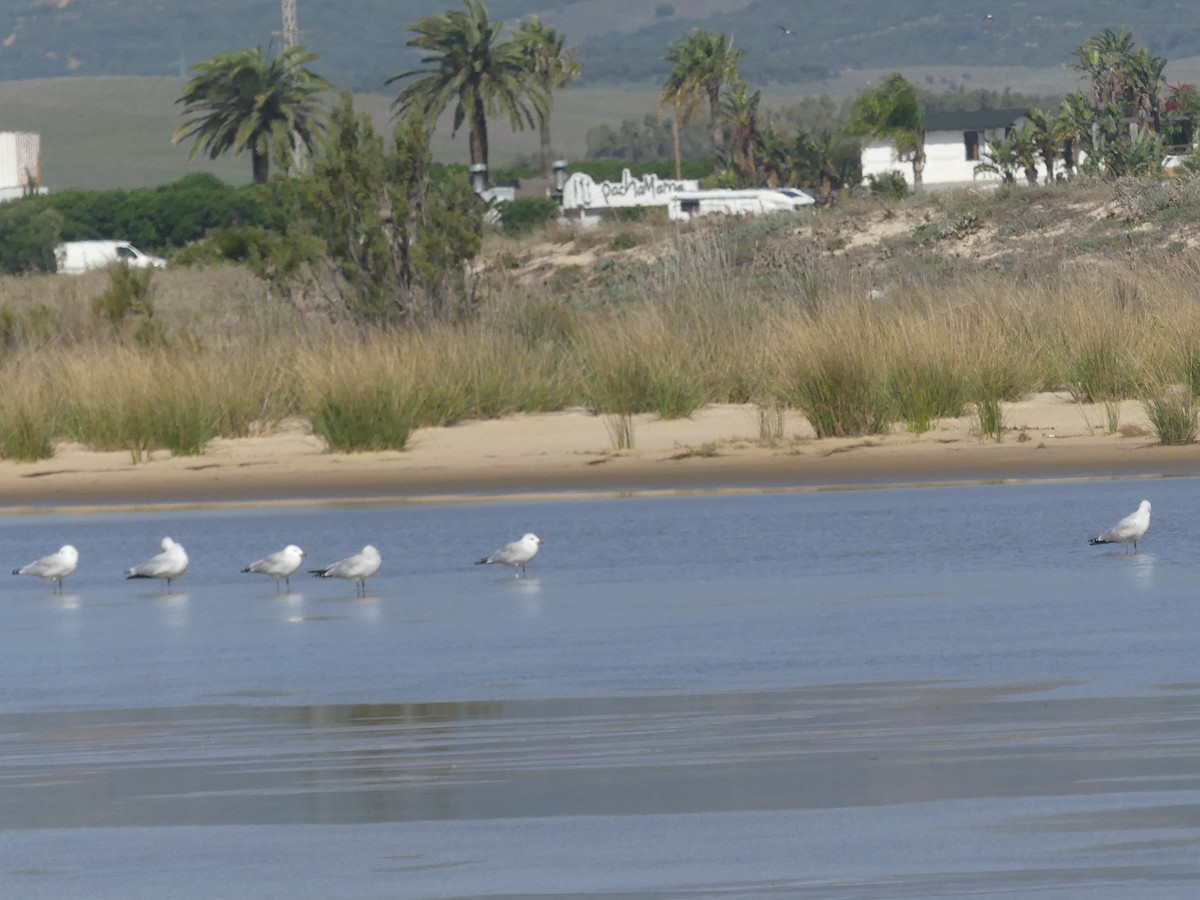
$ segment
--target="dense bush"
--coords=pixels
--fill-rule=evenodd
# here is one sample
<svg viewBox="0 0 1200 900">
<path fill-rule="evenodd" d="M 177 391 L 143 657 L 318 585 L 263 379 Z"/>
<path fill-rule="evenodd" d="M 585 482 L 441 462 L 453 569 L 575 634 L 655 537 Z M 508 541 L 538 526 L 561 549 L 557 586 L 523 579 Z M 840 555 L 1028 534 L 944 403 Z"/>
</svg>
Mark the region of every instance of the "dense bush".
<svg viewBox="0 0 1200 900">
<path fill-rule="evenodd" d="M 219 226 L 240 225 L 279 228 L 283 223 L 278 184 L 235 186 L 227 184 L 211 174 L 194 173 L 169 184 L 151 188 L 93 191 L 69 190 L 13 201 L 40 210 L 54 210 L 61 218 L 61 240 L 68 241 L 98 239 L 127 239 L 144 250 L 158 252 L 178 248 L 203 238 L 209 230 Z"/>
<path fill-rule="evenodd" d="M 505 234 L 514 235 L 525 234 L 540 226 L 547 224 L 557 218 L 561 211 L 558 202 L 552 198 L 529 197 L 500 203 L 496 210 L 499 217 L 500 228 Z"/>
<path fill-rule="evenodd" d="M 885 199 L 901 199 L 908 196 L 909 192 L 907 181 L 902 173 L 898 171 L 889 171 L 878 174 L 867 175 L 871 195 Z"/>
<path fill-rule="evenodd" d="M 54 210 L 42 208 L 25 200 L 13 200 L 0 204 L 0 271 L 13 274 L 31 271 L 54 272 L 56 268 L 54 249 L 59 241 L 62 228 L 62 216 Z"/>
</svg>

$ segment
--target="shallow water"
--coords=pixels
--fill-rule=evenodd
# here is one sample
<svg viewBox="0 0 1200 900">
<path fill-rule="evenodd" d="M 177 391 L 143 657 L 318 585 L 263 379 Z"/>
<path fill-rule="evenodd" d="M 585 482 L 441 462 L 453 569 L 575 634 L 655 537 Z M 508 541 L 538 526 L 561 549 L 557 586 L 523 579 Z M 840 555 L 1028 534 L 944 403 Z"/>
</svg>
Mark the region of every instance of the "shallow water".
<svg viewBox="0 0 1200 900">
<path fill-rule="evenodd" d="M 0 610 L 0 878 L 22 897 L 402 897 L 699 896 L 923 897 L 994 893 L 1056 897 L 1194 897 L 1200 882 L 1200 678 L 1196 657 L 1200 481 L 1169 480 L 432 506 L 354 506 L 10 518 L 2 522 L 3 563 L 10 569 L 70 541 L 81 550 L 81 567 L 60 597 L 37 580 L 8 577 Z M 289 593 L 238 568 L 292 541 L 321 566 L 374 542 L 385 562 L 361 599 L 350 584 L 294 576 Z M 187 546 L 193 565 L 168 596 L 153 582 L 123 581 L 120 570 L 153 554 L 165 533 Z M 1154 504 L 1154 525 L 1136 556 L 1085 542 L 1148 497 Z M 525 580 L 471 562 L 530 529 L 547 541 Z"/>
</svg>

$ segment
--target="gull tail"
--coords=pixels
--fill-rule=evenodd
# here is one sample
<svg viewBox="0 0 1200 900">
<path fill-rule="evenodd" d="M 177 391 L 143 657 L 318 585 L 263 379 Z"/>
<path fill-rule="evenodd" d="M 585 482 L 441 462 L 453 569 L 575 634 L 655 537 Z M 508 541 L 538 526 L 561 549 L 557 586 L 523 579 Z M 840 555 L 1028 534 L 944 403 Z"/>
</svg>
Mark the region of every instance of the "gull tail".
<svg viewBox="0 0 1200 900">
<path fill-rule="evenodd" d="M 127 580 L 136 579 L 142 579 L 151 578 L 152 576 L 137 573 L 129 572 L 126 576 Z"/>
<path fill-rule="evenodd" d="M 1089 540 L 1089 545 L 1093 545 L 1108 544 L 1113 542 L 1101 537 L 1096 537 Z"/>
<path fill-rule="evenodd" d="M 486 557 L 479 560 L 474 564 L 480 565 L 484 564 L 488 564 L 491 559 Z"/>
<path fill-rule="evenodd" d="M 324 577 L 329 569 L 316 569 L 312 570 L 308 570 L 308 573 L 316 577 Z"/>
<path fill-rule="evenodd" d="M 239 570 L 243 573 L 248 573 L 252 572 L 250 567 L 246 567 L 241 570 Z"/>
<path fill-rule="evenodd" d="M 12 574 L 16 575 L 20 575 L 22 570 L 18 569 L 14 569 L 12 573 Z"/>
</svg>

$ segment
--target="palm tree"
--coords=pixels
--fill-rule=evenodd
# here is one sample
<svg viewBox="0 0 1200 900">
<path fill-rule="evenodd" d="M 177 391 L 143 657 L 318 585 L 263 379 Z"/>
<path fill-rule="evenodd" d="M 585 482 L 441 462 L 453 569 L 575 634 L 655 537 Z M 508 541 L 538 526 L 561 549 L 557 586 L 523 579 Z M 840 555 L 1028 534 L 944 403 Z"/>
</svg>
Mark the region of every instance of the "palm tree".
<svg viewBox="0 0 1200 900">
<path fill-rule="evenodd" d="M 671 66 L 671 71 L 663 90 L 666 95 L 668 85 L 673 85 L 672 93 L 693 93 L 697 100 L 707 98 L 710 111 L 714 154 L 719 157 L 724 149 L 724 128 L 720 114 L 720 97 L 722 85 L 737 80 L 737 63 L 743 54 L 743 50 L 733 51 L 733 37 L 700 29 L 693 32 L 670 46 L 665 59 Z"/>
<path fill-rule="evenodd" d="M 1010 135 L 1000 139 L 987 139 L 982 154 L 983 160 L 974 167 L 974 174 L 994 174 L 1000 176 L 1003 185 L 1015 185 L 1015 174 L 1020 165 Z"/>
<path fill-rule="evenodd" d="M 896 153 L 900 158 L 908 157 L 912 162 L 914 191 L 920 191 L 923 184 L 923 171 L 925 164 L 925 136 L 922 107 L 914 87 L 898 73 L 892 73 L 879 88 L 868 91 L 856 98 L 851 109 L 849 133 L 878 140 L 892 141 Z"/>
<path fill-rule="evenodd" d="M 1028 121 L 1023 127 L 1011 133 L 1007 139 L 1011 146 L 1017 164 L 1023 169 L 1028 184 L 1036 186 L 1038 175 L 1037 166 L 1039 159 L 1039 153 L 1034 138 L 1034 130 Z"/>
<path fill-rule="evenodd" d="M 1112 104 L 1120 106 L 1125 96 L 1125 75 L 1126 61 L 1132 55 L 1134 42 L 1131 34 L 1122 27 L 1118 33 L 1106 28 L 1086 41 L 1071 54 L 1080 60 L 1072 67 L 1087 74 L 1092 82 L 1093 104 L 1099 109 Z"/>
<path fill-rule="evenodd" d="M 1062 116 L 1054 116 L 1040 109 L 1030 111 L 1028 125 L 1031 130 L 1031 140 L 1035 148 L 1046 168 L 1046 184 L 1054 183 L 1054 170 L 1056 162 L 1061 157 L 1064 147 L 1073 135 L 1072 125 Z"/>
<path fill-rule="evenodd" d="M 575 49 L 564 49 L 564 36 L 554 29 L 543 24 L 538 17 L 534 16 L 522 21 L 516 30 L 515 37 L 524 52 L 527 68 L 532 78 L 540 84 L 547 97 L 546 108 L 535 107 L 540 137 L 540 153 L 543 175 L 551 176 L 552 154 L 549 121 L 552 101 L 551 90 L 562 87 L 580 76 L 582 68 L 577 58 Z"/>
<path fill-rule="evenodd" d="M 213 159 L 232 150 L 235 155 L 250 151 L 254 183 L 268 181 L 272 148 L 288 167 L 295 151 L 301 147 L 311 153 L 317 133 L 324 129 L 319 100 L 322 93 L 330 89 L 328 82 L 305 67 L 318 57 L 298 45 L 284 49 L 272 57 L 261 47 L 221 53 L 193 67 L 194 76 L 185 86 L 183 94 L 176 102 L 185 104 L 185 122 L 174 132 L 172 143 L 195 137 L 188 159 L 202 149 Z"/>
<path fill-rule="evenodd" d="M 1164 74 L 1167 60 L 1150 52 L 1147 48 L 1140 48 L 1128 58 L 1125 71 L 1130 103 L 1130 115 L 1141 123 L 1142 133 L 1157 132 L 1161 97 L 1161 87 L 1165 83 Z"/>
<path fill-rule="evenodd" d="M 694 87 L 686 78 L 684 73 L 673 69 L 660 92 L 660 107 L 672 109 L 672 133 L 675 164 L 675 179 L 682 179 L 681 162 L 680 128 L 692 118 L 699 103 L 700 98 Z"/>
<path fill-rule="evenodd" d="M 733 164 L 741 174 L 744 183 L 753 185 L 758 183 L 758 174 L 755 156 L 755 148 L 758 141 L 758 119 L 762 93 L 760 89 L 750 94 L 747 82 L 739 81 L 722 98 L 720 110 L 723 125 L 729 131 Z"/>
<path fill-rule="evenodd" d="M 395 115 L 417 113 L 427 121 L 435 121 L 453 99 L 455 103 L 452 135 L 466 123 L 469 129 L 470 163 L 487 165 L 489 156 L 487 118 L 501 112 L 515 131 L 534 126 L 536 113 L 548 114 L 551 105 L 547 89 L 530 75 L 523 46 L 515 39 L 502 39 L 503 21 L 490 21 L 486 6 L 479 0 L 464 0 L 465 9 L 424 17 L 407 29 L 417 35 L 406 44 L 429 52 L 420 61 L 430 67 L 409 70 L 387 79 L 387 85 L 411 77 L 418 78 L 400 92 L 391 106 Z"/>
</svg>

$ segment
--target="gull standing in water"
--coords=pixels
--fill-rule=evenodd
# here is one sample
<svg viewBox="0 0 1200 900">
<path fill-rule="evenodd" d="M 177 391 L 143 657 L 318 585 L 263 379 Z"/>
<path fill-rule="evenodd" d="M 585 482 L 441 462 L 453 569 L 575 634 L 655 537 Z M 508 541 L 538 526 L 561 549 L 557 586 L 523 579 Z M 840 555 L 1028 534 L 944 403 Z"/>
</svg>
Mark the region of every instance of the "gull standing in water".
<svg viewBox="0 0 1200 900">
<path fill-rule="evenodd" d="M 278 593 L 278 581 L 282 578 L 290 592 L 290 575 L 296 572 L 307 555 L 305 551 L 293 544 L 252 563 L 240 571 L 244 573 L 260 573 L 273 577 L 276 581 L 276 589 Z"/>
<path fill-rule="evenodd" d="M 1146 533 L 1150 525 L 1151 503 L 1147 500 L 1143 500 L 1136 511 L 1123 518 L 1108 530 L 1089 541 L 1090 545 L 1114 543 L 1120 543 L 1126 545 L 1126 552 L 1131 543 L 1135 554 L 1137 550 L 1137 543 Z"/>
<path fill-rule="evenodd" d="M 165 589 L 169 594 L 171 582 L 183 575 L 188 567 L 189 559 L 184 547 L 168 536 L 161 541 L 162 552 L 145 562 L 126 570 L 127 579 L 149 578 L 165 581 Z"/>
<path fill-rule="evenodd" d="M 371 545 L 366 545 L 360 553 L 346 558 L 320 569 L 308 570 L 311 575 L 323 578 L 339 578 L 356 581 L 356 594 L 365 595 L 365 581 L 377 571 L 381 564 L 381 557 L 377 549 Z"/>
<path fill-rule="evenodd" d="M 501 564 L 520 569 L 520 576 L 525 575 L 525 566 L 534 559 L 538 552 L 539 548 L 544 542 L 536 534 L 527 533 L 520 539 L 508 544 L 486 557 L 477 561 L 476 565 Z"/>
<path fill-rule="evenodd" d="M 55 553 L 43 557 L 23 567 L 13 570 L 13 574 L 35 576 L 56 582 L 56 592 L 61 593 L 63 579 L 70 575 L 76 570 L 79 557 L 78 552 L 74 546 L 68 544 L 63 546 Z"/>
</svg>

